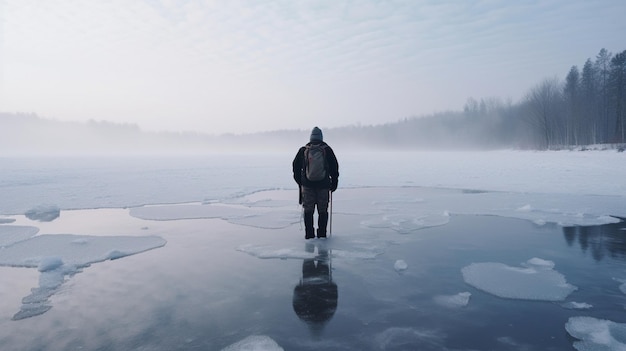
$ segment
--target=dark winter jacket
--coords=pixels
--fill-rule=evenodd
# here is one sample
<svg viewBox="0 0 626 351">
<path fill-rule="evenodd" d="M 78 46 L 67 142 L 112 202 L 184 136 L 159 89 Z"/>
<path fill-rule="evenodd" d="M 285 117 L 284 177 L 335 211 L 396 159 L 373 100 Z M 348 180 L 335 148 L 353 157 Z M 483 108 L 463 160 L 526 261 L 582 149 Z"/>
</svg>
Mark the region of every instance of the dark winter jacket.
<svg viewBox="0 0 626 351">
<path fill-rule="evenodd" d="M 319 189 L 330 189 L 334 191 L 337 187 L 339 174 L 338 168 L 339 168 L 335 154 L 331 147 L 324 142 L 320 142 L 325 148 L 325 154 L 328 167 L 327 171 L 328 177 L 320 181 L 314 182 L 307 179 L 304 173 L 305 161 L 304 155 L 306 147 L 313 143 L 309 143 L 300 148 L 294 159 L 292 164 L 293 170 L 293 175 L 294 179 L 299 185 Z"/>
</svg>

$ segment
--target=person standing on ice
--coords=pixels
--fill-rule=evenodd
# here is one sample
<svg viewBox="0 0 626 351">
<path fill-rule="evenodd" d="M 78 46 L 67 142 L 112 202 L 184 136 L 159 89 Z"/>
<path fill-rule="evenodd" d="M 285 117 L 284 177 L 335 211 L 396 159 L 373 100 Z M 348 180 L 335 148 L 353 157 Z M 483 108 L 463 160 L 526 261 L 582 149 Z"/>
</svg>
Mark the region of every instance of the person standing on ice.
<svg viewBox="0 0 626 351">
<path fill-rule="evenodd" d="M 310 142 L 300 148 L 294 159 L 292 164 L 293 170 L 293 176 L 300 189 L 300 202 L 303 206 L 304 210 L 305 239 L 315 238 L 314 221 L 314 213 L 317 205 L 318 219 L 318 223 L 317 238 L 326 238 L 328 220 L 329 216 L 328 209 L 330 192 L 334 192 L 337 188 L 339 175 L 338 168 L 338 162 L 332 148 L 323 141 L 323 136 L 322 132 L 318 127 L 314 127 L 310 136 Z"/>
</svg>

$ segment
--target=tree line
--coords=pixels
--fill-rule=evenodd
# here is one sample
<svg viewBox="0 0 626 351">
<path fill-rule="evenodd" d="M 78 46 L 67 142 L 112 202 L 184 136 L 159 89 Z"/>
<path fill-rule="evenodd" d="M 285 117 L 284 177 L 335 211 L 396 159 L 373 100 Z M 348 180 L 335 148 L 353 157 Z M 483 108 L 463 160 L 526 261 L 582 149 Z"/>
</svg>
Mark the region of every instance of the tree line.
<svg viewBox="0 0 626 351">
<path fill-rule="evenodd" d="M 343 141 L 354 143 L 366 140 L 370 144 L 383 148 L 438 149 L 460 149 L 475 148 L 490 149 L 501 148 L 556 149 L 586 146 L 596 144 L 626 144 L 626 50 L 614 55 L 602 48 L 594 60 L 588 59 L 580 70 L 576 65 L 572 66 L 565 78 L 546 78 L 535 86 L 517 103 L 496 97 L 476 99 L 472 97 L 468 98 L 463 110 L 443 112 L 424 117 L 414 117 L 378 126 L 355 126 L 338 128 L 330 131 Z"/>
<path fill-rule="evenodd" d="M 524 100 L 529 110 L 528 119 L 539 139 L 540 146 L 550 148 L 561 145 L 579 145 L 621 143 L 626 142 L 626 50 L 614 55 L 602 48 L 594 61 L 589 57 L 580 70 L 576 65 L 571 67 L 564 81 L 556 79 L 546 79 L 532 89 Z"/>
</svg>

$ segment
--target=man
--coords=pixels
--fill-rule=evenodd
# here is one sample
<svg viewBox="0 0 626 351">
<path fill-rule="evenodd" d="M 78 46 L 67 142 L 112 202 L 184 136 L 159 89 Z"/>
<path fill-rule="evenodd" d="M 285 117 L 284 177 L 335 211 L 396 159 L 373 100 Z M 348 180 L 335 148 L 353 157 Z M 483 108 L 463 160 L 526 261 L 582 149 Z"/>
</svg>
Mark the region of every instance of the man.
<svg viewBox="0 0 626 351">
<path fill-rule="evenodd" d="M 315 237 L 314 223 L 314 213 L 317 205 L 318 217 L 318 223 L 317 238 L 326 238 L 328 215 L 329 192 L 333 192 L 337 189 L 339 172 L 337 159 L 331 147 L 324 142 L 322 132 L 317 126 L 311 131 L 310 142 L 300 148 L 292 163 L 293 169 L 293 177 L 300 187 L 301 203 L 304 209 L 305 239 L 310 239 Z"/>
</svg>

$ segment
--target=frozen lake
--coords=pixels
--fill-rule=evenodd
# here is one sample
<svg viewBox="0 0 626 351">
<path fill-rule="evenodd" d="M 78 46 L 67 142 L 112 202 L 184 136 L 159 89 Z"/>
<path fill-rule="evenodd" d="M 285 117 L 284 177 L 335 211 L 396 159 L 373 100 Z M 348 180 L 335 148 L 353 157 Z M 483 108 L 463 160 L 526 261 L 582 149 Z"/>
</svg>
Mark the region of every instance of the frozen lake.
<svg viewBox="0 0 626 351">
<path fill-rule="evenodd" d="M 290 171 L 291 155 L 245 156 L 174 159 L 73 160 L 4 159 L 0 187 L 4 195 L 0 217 L 0 350 L 246 350 L 251 348 L 277 350 L 604 350 L 626 348 L 626 261 L 626 226 L 613 217 L 626 215 L 626 191 L 614 174 L 623 171 L 623 155 L 611 152 L 569 153 L 507 153 L 429 154 L 403 155 L 380 157 L 384 167 L 368 170 L 368 160 L 340 157 L 340 188 L 334 195 L 333 236 L 326 240 L 305 241 Z"/>
</svg>

